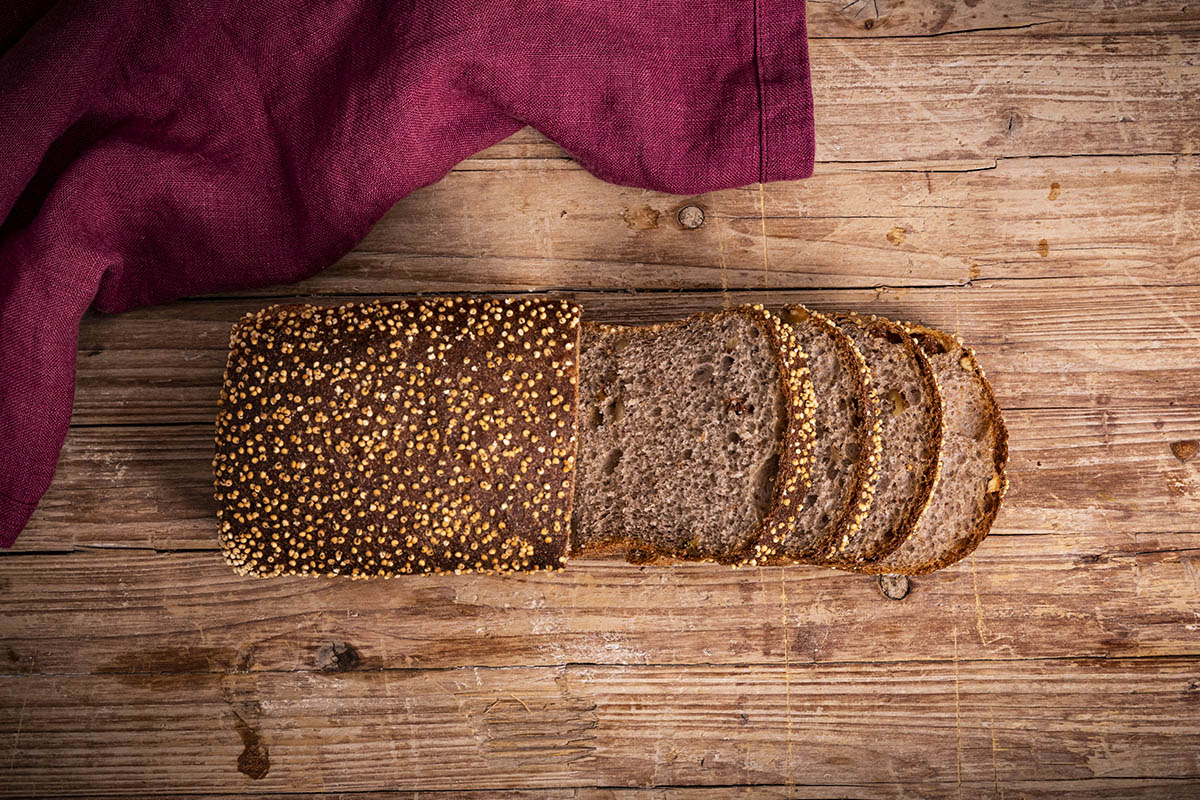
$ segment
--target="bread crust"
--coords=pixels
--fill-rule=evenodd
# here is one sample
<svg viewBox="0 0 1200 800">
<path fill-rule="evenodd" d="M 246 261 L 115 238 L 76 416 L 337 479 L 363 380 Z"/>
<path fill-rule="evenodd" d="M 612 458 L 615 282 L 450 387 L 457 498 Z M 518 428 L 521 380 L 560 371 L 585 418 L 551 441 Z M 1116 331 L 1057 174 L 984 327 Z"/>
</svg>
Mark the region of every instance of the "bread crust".
<svg viewBox="0 0 1200 800">
<path fill-rule="evenodd" d="M 313 574 L 365 577 L 430 572 L 505 572 L 561 568 L 564 561 L 574 485 L 580 307 L 564 301 L 528 298 L 447 297 L 329 307 L 275 306 L 247 316 L 234 326 L 217 422 L 214 480 L 223 553 L 237 572 L 250 575 Z"/>
<path fill-rule="evenodd" d="M 957 360 L 977 379 L 987 410 L 986 415 L 992 435 L 992 464 L 996 478 L 996 488 L 986 487 L 983 507 L 968 533 L 948 543 L 931 559 L 914 566 L 904 566 L 891 563 L 885 558 L 875 563 L 862 565 L 859 571 L 875 574 L 898 574 L 917 575 L 929 573 L 961 560 L 975 550 L 987 536 L 998 513 L 1007 489 L 1008 434 L 1001 410 L 996 400 L 991 386 L 973 351 L 955 337 L 940 330 L 914 323 L 901 323 L 924 352 L 932 352 L 939 348 L 944 352 L 956 352 L 961 354 Z"/>
<path fill-rule="evenodd" d="M 928 503 L 940 470 L 943 434 L 943 406 L 939 386 L 931 365 L 910 334 L 900 324 L 882 317 L 849 312 L 829 315 L 832 321 L 846 320 L 866 330 L 871 334 L 886 338 L 900 345 L 916 366 L 927 395 L 933 400 L 929 418 L 931 430 L 926 439 L 930 455 L 913 465 L 917 478 L 913 490 L 896 524 L 886 537 L 859 552 L 851 554 L 853 545 L 860 543 L 856 538 L 861 529 L 855 529 L 855 536 L 844 538 L 828 550 L 824 556 L 817 555 L 810 562 L 840 569 L 853 570 L 863 564 L 881 559 L 897 549 L 911 534 Z M 877 414 L 882 414 L 881 404 L 885 398 L 875 396 Z"/>
<path fill-rule="evenodd" d="M 622 553 L 633 563 L 643 564 L 676 561 L 706 561 L 734 565 L 754 564 L 756 544 L 775 526 L 786 523 L 790 508 L 801 503 L 808 488 L 814 432 L 813 415 L 815 400 L 803 350 L 798 346 L 792 333 L 777 317 L 760 305 L 743 305 L 716 312 L 703 312 L 681 320 L 636 327 L 640 334 L 655 334 L 675 330 L 703 321 L 718 322 L 731 316 L 742 316 L 764 332 L 775 363 L 786 416 L 784 431 L 778 446 L 779 464 L 768 509 L 760 521 L 743 533 L 738 546 L 726 552 L 695 548 L 679 552 L 623 537 L 614 537 L 592 542 L 572 551 L 571 556 L 595 556 Z M 627 327 L 585 322 L 586 326 L 609 332 L 628 331 Z"/>
<path fill-rule="evenodd" d="M 809 323 L 830 340 L 843 369 L 853 382 L 850 400 L 862 422 L 855 431 L 853 443 L 863 455 L 856 464 L 832 520 L 823 533 L 802 543 L 793 543 L 796 520 L 803 508 L 792 509 L 784 534 L 759 541 L 757 549 L 757 562 L 766 565 L 805 563 L 827 552 L 843 539 L 854 535 L 870 508 L 878 475 L 878 463 L 881 447 L 879 414 L 873 390 L 871 371 L 853 340 L 824 315 L 802 305 L 788 305 L 778 313 L 785 326 Z"/>
</svg>

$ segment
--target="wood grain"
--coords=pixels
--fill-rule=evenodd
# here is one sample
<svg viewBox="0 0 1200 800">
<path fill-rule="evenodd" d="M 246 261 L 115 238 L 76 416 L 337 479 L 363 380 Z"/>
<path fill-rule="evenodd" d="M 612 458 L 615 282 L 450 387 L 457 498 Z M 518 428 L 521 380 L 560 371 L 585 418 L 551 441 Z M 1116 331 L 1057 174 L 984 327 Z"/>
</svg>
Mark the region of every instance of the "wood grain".
<svg viewBox="0 0 1200 800">
<path fill-rule="evenodd" d="M 580 169 L 545 170 L 541 161 L 519 162 L 503 170 L 461 170 L 397 203 L 355 250 L 331 268 L 296 286 L 247 290 L 252 295 L 359 292 L 381 294 L 421 291 L 518 291 L 547 289 L 802 288 L 964 284 L 971 280 L 1083 275 L 1154 285 L 1200 283 L 1200 160 L 1193 156 L 994 159 L 973 163 L 882 163 L 827 165 L 811 180 L 680 197 L 605 184 Z M 677 217 L 685 206 L 700 206 L 706 216 L 700 228 L 684 229 Z"/>
<path fill-rule="evenodd" d="M 1022 37 L 1070 33 L 1157 32 L 1172 30 L 1195 30 L 1198 25 L 1196 8 L 1186 3 L 1152 0 L 1145 2 L 1134 0 L 1095 0 L 1067 4 L 1054 0 L 1023 0 L 1017 3 L 1000 0 L 974 0 L 968 3 L 949 0 L 928 0 L 918 3 L 906 3 L 901 0 L 807 0 L 809 38 L 846 37 L 869 37 L 873 38 L 935 36 L 984 30 L 995 32 L 1003 31 Z"/>
<path fill-rule="evenodd" d="M 1001 797 L 997 780 L 945 783 L 903 783 L 836 785 L 740 785 L 715 787 L 681 786 L 658 786 L 651 788 L 625 788 L 601 787 L 531 790 L 455 790 L 454 797 L 506 800 L 727 800 L 806 800 L 855 798 L 859 800 L 905 800 L 916 797 L 926 800 L 957 800 L 961 798 Z M 1200 789 L 1200 779 L 1116 778 L 1087 778 L 1044 781 L 1006 781 L 1003 788 L 1007 796 L 1024 800 L 1071 798 L 1121 798 L 1125 800 L 1160 800 L 1173 797 L 1190 798 Z M 335 795 L 322 793 L 320 797 L 341 800 L 444 800 L 446 793 L 435 790 L 427 792 L 339 792 Z M 313 800 L 312 793 L 271 794 L 272 800 Z M 243 795 L 206 795 L 206 800 L 227 800 Z"/>
<path fill-rule="evenodd" d="M 1200 438 L 1200 193 L 1197 166 L 1200 13 L 1190 2 L 809 0 L 818 131 L 817 175 L 809 180 L 680 197 L 601 184 L 531 128 L 461 163 L 446 179 L 403 200 L 336 266 L 301 284 L 188 301 L 114 317 L 88 316 L 81 331 L 75 416 L 55 483 L 15 550 L 0 556 L 0 796 L 431 799 L 453 796 L 515 800 L 707 800 L 750 798 L 1196 797 L 1200 792 L 1200 462 L 1179 444 Z M 580 561 L 556 576 L 416 578 L 383 582 L 237 579 L 216 553 L 210 471 L 212 423 L 230 326 L 242 313 L 309 294 L 321 303 L 452 291 L 565 293 L 582 301 L 593 320 L 655 322 L 736 302 L 797 303 L 919 320 L 960 334 L 977 349 L 1006 411 L 1012 437 L 1012 488 L 994 533 L 967 562 L 913 581 L 903 600 L 885 599 L 874 579 L 814 569 L 638 568 L 615 561 Z M 684 231 L 676 216 L 685 204 L 703 208 L 704 225 Z"/>
<path fill-rule="evenodd" d="M 1197 701 L 1197 663 L 1190 659 L 1090 660 L 961 661 L 875 665 L 575 666 L 540 668 L 216 674 L 0 677 L 0 736 L 8 740 L 10 765 L 0 795 L 47 796 L 85 791 L 145 795 L 179 792 L 339 791 L 607 786 L 865 783 L 902 782 L 1007 786 L 1009 781 L 1200 775 L 1200 733 L 1191 722 Z"/>
<path fill-rule="evenodd" d="M 727 800 L 809 800 L 852 797 L 861 800 L 901 800 L 917 797 L 927 800 L 957 800 L 961 798 L 1000 797 L 998 782 L 993 780 L 946 783 L 906 783 L 835 785 L 740 785 L 715 787 L 681 786 L 658 786 L 651 788 L 625 788 L 601 787 L 531 790 L 455 790 L 455 797 L 506 800 Z M 1200 787 L 1200 779 L 1120 778 L 1087 778 L 1046 781 L 1006 781 L 1003 787 L 1008 796 L 1028 800 L 1068 798 L 1122 798 L 1126 800 L 1157 800 L 1174 797 L 1192 798 Z M 322 793 L 320 797 L 335 797 L 339 800 L 445 800 L 445 791 L 409 792 L 386 791 Z M 280 793 L 271 795 L 272 800 L 312 800 L 312 793 Z M 243 795 L 206 795 L 206 800 L 229 800 Z"/>
<path fill-rule="evenodd" d="M 234 673 L 307 670 L 544 666 L 567 664 L 745 664 L 886 663 L 964 659 L 1005 662 L 1033 658 L 1142 658 L 1166 655 L 1200 656 L 1200 534 L 1114 533 L 1098 530 L 1035 536 L 992 536 L 968 561 L 926 577 L 914 578 L 903 600 L 886 599 L 874 578 L 804 567 L 735 570 L 711 564 L 641 570 L 619 561 L 578 561 L 554 575 L 418 577 L 389 581 L 296 578 L 257 580 L 236 577 L 217 553 L 158 553 L 94 550 L 56 556 L 10 555 L 0 559 L 0 594 L 7 612 L 0 674 L 119 673 Z"/>
</svg>

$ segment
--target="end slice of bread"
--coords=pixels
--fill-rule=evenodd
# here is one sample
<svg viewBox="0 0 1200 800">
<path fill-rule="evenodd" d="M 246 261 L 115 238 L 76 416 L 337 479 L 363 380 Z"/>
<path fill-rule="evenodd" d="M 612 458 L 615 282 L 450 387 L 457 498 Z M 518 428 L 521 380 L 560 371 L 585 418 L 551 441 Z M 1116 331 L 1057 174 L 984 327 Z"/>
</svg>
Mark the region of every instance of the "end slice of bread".
<svg viewBox="0 0 1200 800">
<path fill-rule="evenodd" d="M 972 351 L 951 335 L 919 325 L 905 325 L 933 367 L 941 388 L 945 411 L 945 428 L 941 472 L 929 503 L 912 534 L 894 552 L 878 562 L 862 566 L 862 571 L 877 573 L 922 574 L 944 567 L 970 554 L 985 538 L 996 516 L 1007 487 L 1006 467 L 1008 454 L 1007 433 L 1002 415 L 986 377 Z"/>
<path fill-rule="evenodd" d="M 661 325 L 636 327 L 584 324 L 581 343 L 578 486 L 572 526 L 571 551 L 580 555 L 626 551 L 634 560 L 679 559 L 742 563 L 751 558 L 760 532 L 802 501 L 807 485 L 812 436 L 812 391 L 802 354 L 789 331 L 764 308 L 746 306 Z"/>
<path fill-rule="evenodd" d="M 758 543 L 759 563 L 775 564 L 804 561 L 824 553 L 842 540 L 853 538 L 872 503 L 881 447 L 880 422 L 871 382 L 871 371 L 852 339 L 826 316 L 799 305 L 786 307 L 779 315 L 804 351 L 817 402 L 814 416 L 815 438 L 811 481 L 801 508 L 794 511 L 780 534 Z"/>
<path fill-rule="evenodd" d="M 885 556 L 895 550 L 910 535 L 926 505 L 937 477 L 943 432 L 942 401 L 931 366 L 910 335 L 897 323 L 875 316 L 851 314 L 832 314 L 832 321 L 855 342 L 872 372 L 882 445 L 873 501 L 857 529 L 847 534 L 813 562 L 847 569 Z"/>
</svg>

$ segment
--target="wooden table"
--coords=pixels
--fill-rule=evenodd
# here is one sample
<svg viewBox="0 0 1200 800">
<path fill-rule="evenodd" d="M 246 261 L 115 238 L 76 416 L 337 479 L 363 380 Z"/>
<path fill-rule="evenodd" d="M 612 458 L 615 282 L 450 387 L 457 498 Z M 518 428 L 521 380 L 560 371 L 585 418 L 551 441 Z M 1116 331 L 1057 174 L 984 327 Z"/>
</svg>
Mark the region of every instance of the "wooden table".
<svg viewBox="0 0 1200 800">
<path fill-rule="evenodd" d="M 602 184 L 530 130 L 466 161 L 443 181 L 404 200 L 340 264 L 301 285 L 190 300 L 115 317 L 89 316 L 80 332 L 76 412 L 54 485 L 15 549 L 0 558 L 0 795 L 424 798 L 1026 797 L 1196 797 L 1200 792 L 1200 341 L 1200 8 L 1184 0 L 1135 2 L 911 2 L 810 3 L 819 140 L 815 178 L 682 198 Z M 370 582 L 238 579 L 217 554 L 209 461 L 214 413 L 230 324 L 247 310 L 302 295 L 320 300 L 458 292 L 557 292 L 580 299 L 592 319 L 642 323 L 743 301 L 877 312 L 947 328 L 977 347 L 1012 429 L 1011 492 L 991 538 L 965 563 L 913 582 L 904 599 L 887 599 L 874 579 L 809 568 L 636 567 L 613 561 L 578 562 L 557 576 L 447 577 Z M 687 229 L 677 216 L 688 205 L 703 210 L 703 224 Z"/>
</svg>

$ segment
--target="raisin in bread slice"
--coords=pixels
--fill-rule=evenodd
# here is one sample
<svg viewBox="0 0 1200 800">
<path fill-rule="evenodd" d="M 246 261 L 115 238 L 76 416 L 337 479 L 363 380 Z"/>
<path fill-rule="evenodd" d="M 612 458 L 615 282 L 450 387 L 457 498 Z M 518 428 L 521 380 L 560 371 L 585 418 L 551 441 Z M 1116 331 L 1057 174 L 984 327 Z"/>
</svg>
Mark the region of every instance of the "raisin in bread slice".
<svg viewBox="0 0 1200 800">
<path fill-rule="evenodd" d="M 436 572 L 505 572 L 560 568 L 565 560 L 575 471 L 577 366 L 581 308 L 563 301 L 529 298 L 490 299 L 454 297 L 324 308 L 311 306 L 274 307 L 248 316 L 234 326 L 217 421 L 214 472 L 221 547 L 236 572 L 251 575 L 315 574 L 360 577 Z"/>
<path fill-rule="evenodd" d="M 576 555 L 627 552 L 634 560 L 663 559 L 708 560 L 737 564 L 750 560 L 761 532 L 802 501 L 807 484 L 812 437 L 812 389 L 801 352 L 789 330 L 764 308 L 746 306 L 653 326 L 616 326 L 585 323 L 581 339 L 578 487 L 573 516 L 571 550 Z"/>
<path fill-rule="evenodd" d="M 874 497 L 858 529 L 830 547 L 824 555 L 813 559 L 815 563 L 847 568 L 884 557 L 896 549 L 910 535 L 926 505 L 937 476 L 943 432 L 942 401 L 931 366 L 910 335 L 898 324 L 884 318 L 851 314 L 832 314 L 832 321 L 856 343 L 872 373 L 882 446 Z"/>
<path fill-rule="evenodd" d="M 812 475 L 802 508 L 790 515 L 787 524 L 773 538 L 758 543 L 759 563 L 775 564 L 803 561 L 827 552 L 836 545 L 854 538 L 872 502 L 881 448 L 880 423 L 868 365 L 851 338 L 824 315 L 799 305 L 787 307 L 778 315 L 791 330 L 807 357 L 807 364 L 817 401 L 814 420 L 815 432 Z"/>
<path fill-rule="evenodd" d="M 919 325 L 905 325 L 933 367 L 943 395 L 945 431 L 940 475 L 929 502 L 912 534 L 896 550 L 878 562 L 863 566 L 863 571 L 874 573 L 922 574 L 947 566 L 971 553 L 987 535 L 996 516 L 1006 489 L 1007 430 L 990 386 L 972 351 L 951 335 Z"/>
</svg>

